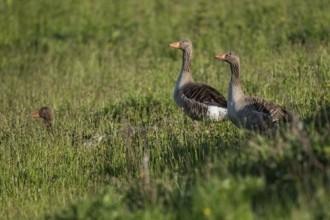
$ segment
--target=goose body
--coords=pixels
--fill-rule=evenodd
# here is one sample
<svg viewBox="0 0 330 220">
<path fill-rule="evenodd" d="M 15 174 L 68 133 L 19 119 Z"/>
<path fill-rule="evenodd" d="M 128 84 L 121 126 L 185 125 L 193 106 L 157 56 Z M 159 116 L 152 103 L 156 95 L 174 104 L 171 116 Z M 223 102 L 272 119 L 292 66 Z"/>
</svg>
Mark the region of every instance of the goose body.
<svg viewBox="0 0 330 220">
<path fill-rule="evenodd" d="M 174 93 L 173 97 L 177 105 L 183 109 L 184 111 L 191 119 L 196 120 L 221 121 L 227 118 L 227 102 L 224 96 L 220 94 L 221 93 L 209 85 L 194 82 L 191 71 L 192 45 L 191 40 L 184 39 L 177 42 L 172 43 L 168 46 L 179 49 L 183 51 L 182 67 L 174 89 Z"/>
<path fill-rule="evenodd" d="M 231 52 L 229 52 L 224 54 L 215 56 L 215 58 L 223 60 L 230 64 L 231 72 L 231 79 L 228 92 L 227 104 L 228 106 L 228 117 L 237 127 L 241 127 L 246 129 L 251 130 L 265 131 L 269 129 L 273 129 L 278 127 L 280 123 L 288 123 L 292 122 L 293 118 L 293 114 L 280 106 L 266 99 L 258 97 L 251 97 L 244 94 L 242 89 L 239 75 L 240 73 L 240 66 L 239 57 Z"/>
</svg>

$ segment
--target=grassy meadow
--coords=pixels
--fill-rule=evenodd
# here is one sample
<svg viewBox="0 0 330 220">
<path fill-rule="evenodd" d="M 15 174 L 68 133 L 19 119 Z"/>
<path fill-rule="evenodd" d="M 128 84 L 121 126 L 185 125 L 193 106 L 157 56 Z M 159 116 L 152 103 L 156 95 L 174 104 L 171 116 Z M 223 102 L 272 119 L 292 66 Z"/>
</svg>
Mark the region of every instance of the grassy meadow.
<svg viewBox="0 0 330 220">
<path fill-rule="evenodd" d="M 51 0 L 0 0 L 0 219 L 254 219 L 330 219 L 330 21 L 330 0 L 305 1 L 301 0 L 235 0 L 209 1 L 199 0 L 165 1 Z M 200 123 L 199 130 L 194 129 L 194 124 L 175 104 L 172 96 L 175 83 L 181 68 L 182 52 L 167 45 L 182 38 L 190 38 L 194 44 L 193 73 L 195 81 L 210 84 L 226 96 L 230 79 L 229 64 L 213 59 L 214 55 L 232 50 L 240 55 L 243 89 L 248 94 L 267 98 L 296 113 L 304 121 L 304 129 L 288 128 L 274 139 L 239 130 L 228 121 L 214 124 Z M 31 115 L 44 105 L 54 109 L 56 119 L 52 133 L 46 133 L 41 120 L 32 119 Z M 84 140 L 85 135 L 96 135 L 103 138 Z"/>
</svg>

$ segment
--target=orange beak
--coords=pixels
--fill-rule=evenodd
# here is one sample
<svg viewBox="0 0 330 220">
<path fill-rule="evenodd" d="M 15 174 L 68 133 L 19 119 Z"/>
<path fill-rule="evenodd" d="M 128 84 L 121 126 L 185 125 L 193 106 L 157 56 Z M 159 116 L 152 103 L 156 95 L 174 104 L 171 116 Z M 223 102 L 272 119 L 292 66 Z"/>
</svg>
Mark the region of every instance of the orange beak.
<svg viewBox="0 0 330 220">
<path fill-rule="evenodd" d="M 40 118 L 40 114 L 38 113 L 36 113 L 32 115 L 32 118 Z"/>
<path fill-rule="evenodd" d="M 179 49 L 180 44 L 179 40 L 178 42 L 175 42 L 168 45 L 170 47 Z"/>
<path fill-rule="evenodd" d="M 214 58 L 222 60 L 225 60 L 225 54 L 222 54 L 214 56 Z"/>
</svg>

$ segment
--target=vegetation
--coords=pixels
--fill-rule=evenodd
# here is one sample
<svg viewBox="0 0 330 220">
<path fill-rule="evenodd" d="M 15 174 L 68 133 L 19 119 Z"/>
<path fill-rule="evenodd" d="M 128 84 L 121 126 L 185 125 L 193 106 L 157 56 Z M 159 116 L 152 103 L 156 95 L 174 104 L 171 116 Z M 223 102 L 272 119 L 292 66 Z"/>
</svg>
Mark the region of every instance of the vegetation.
<svg viewBox="0 0 330 220">
<path fill-rule="evenodd" d="M 7 219 L 265 219 L 330 219 L 330 213 L 330 105 L 329 101 L 330 59 L 329 39 L 330 31 L 330 4 L 328 0 L 305 1 L 239 0 L 211 1 L 195 0 L 171 1 L 106 1 L 69 0 L 63 1 L 37 0 L 26 1 L 4 0 L 0 2 L 0 158 L 0 218 Z M 198 130 L 194 129 L 193 122 L 176 107 L 172 98 L 173 88 L 181 66 L 181 52 L 168 48 L 168 44 L 184 37 L 190 38 L 194 44 L 193 74 L 196 81 L 210 84 L 226 95 L 230 76 L 228 64 L 213 59 L 214 55 L 233 50 L 241 56 L 242 82 L 247 94 L 265 97 L 297 113 L 304 122 L 304 129 L 287 128 L 276 137 L 266 137 L 240 130 L 229 122 L 214 124 L 200 123 Z M 32 119 L 30 115 L 46 104 L 54 109 L 56 120 L 52 134 L 45 131 L 41 121 Z M 98 139 L 83 140 L 85 135 L 98 135 Z"/>
</svg>

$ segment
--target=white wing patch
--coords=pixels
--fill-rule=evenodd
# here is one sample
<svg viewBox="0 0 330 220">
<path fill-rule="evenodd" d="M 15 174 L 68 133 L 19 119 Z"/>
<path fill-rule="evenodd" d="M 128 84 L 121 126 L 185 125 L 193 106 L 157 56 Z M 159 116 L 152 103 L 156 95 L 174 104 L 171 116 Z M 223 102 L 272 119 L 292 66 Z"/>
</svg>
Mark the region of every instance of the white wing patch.
<svg viewBox="0 0 330 220">
<path fill-rule="evenodd" d="M 225 108 L 214 106 L 208 106 L 208 109 L 206 114 L 206 118 L 211 121 L 221 121 L 225 119 L 226 117 L 227 119 L 227 109 Z"/>
</svg>

